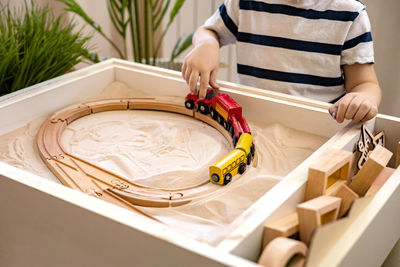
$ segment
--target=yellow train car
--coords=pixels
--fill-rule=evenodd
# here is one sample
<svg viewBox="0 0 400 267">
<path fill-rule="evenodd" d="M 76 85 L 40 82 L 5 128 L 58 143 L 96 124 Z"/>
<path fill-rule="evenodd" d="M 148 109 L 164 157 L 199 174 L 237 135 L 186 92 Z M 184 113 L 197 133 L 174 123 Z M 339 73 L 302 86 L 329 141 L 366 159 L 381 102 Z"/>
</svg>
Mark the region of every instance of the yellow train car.
<svg viewBox="0 0 400 267">
<path fill-rule="evenodd" d="M 234 150 L 229 153 L 209 168 L 210 180 L 213 183 L 217 184 L 224 185 L 228 184 L 237 173 L 242 174 L 245 172 L 246 168 L 250 163 L 252 158 L 252 149 L 254 148 L 251 135 L 247 133 L 243 133 L 240 137 L 238 142 Z"/>
<path fill-rule="evenodd" d="M 248 133 L 242 133 L 235 147 L 235 149 L 239 149 L 243 150 L 246 154 L 246 156 L 250 154 L 252 151 L 253 143 L 252 136 Z"/>
</svg>

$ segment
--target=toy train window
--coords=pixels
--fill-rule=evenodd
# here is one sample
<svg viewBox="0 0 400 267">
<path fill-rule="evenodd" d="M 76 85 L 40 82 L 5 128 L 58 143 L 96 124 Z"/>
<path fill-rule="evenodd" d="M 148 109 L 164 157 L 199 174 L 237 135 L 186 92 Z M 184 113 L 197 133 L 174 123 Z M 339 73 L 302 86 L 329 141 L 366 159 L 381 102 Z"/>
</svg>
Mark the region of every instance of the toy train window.
<svg viewBox="0 0 400 267">
<path fill-rule="evenodd" d="M 209 91 L 209 93 L 207 95 L 207 99 L 212 99 L 214 96 L 214 90 L 213 90 Z"/>
<path fill-rule="evenodd" d="M 228 172 L 232 171 L 233 167 L 232 164 L 230 164 L 227 166 Z"/>
</svg>

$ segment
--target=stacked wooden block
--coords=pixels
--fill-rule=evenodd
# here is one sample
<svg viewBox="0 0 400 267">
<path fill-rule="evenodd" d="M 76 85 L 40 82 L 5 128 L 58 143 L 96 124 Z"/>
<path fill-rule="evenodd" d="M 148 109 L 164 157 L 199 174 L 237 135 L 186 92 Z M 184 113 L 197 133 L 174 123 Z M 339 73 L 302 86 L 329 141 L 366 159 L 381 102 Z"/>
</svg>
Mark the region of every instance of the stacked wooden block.
<svg viewBox="0 0 400 267">
<path fill-rule="evenodd" d="M 336 150 L 321 158 L 310 166 L 306 188 L 305 202 L 298 204 L 295 212 L 284 217 L 272 223 L 267 223 L 264 227 L 264 236 L 263 245 L 265 248 L 259 260 L 259 264 L 270 267 L 287 266 L 303 266 L 306 258 L 307 248 L 311 241 L 314 230 L 318 227 L 342 217 L 348 213 L 354 200 L 360 197 L 375 195 L 389 177 L 393 173 L 394 169 L 386 167 L 393 153 L 378 144 L 369 155 L 368 159 L 355 176 L 351 179 L 350 175 L 352 163 L 354 157 L 353 153 L 342 150 Z M 293 239 L 298 235 L 299 240 Z"/>
</svg>

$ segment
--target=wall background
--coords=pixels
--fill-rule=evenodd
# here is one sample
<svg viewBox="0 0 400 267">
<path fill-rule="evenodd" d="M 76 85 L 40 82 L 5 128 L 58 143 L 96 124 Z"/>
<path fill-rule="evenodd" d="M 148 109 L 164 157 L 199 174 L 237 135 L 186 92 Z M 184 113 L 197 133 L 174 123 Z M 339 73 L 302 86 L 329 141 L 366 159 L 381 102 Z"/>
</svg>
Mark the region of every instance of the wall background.
<svg viewBox="0 0 400 267">
<path fill-rule="evenodd" d="M 383 1 L 373 0 L 363 0 L 367 7 L 367 11 L 370 17 L 372 28 L 372 32 L 375 48 L 375 67 L 377 74 L 383 93 L 383 97 L 380 109 L 380 113 L 394 115 L 400 117 L 400 44 L 399 46 L 400 38 L 400 16 L 397 14 L 400 9 L 400 1 L 396 0 L 387 0 Z"/>
</svg>

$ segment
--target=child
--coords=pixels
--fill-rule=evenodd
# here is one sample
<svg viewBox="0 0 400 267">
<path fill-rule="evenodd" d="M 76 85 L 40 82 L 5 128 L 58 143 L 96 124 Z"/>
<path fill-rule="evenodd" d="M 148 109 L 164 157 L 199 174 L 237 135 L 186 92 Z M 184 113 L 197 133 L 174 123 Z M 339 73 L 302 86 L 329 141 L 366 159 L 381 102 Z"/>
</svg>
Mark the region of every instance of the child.
<svg viewBox="0 0 400 267">
<path fill-rule="evenodd" d="M 204 98 L 208 84 L 215 88 L 219 88 L 216 79 L 219 63 L 219 46 L 236 43 L 238 81 L 243 84 L 290 94 L 308 97 L 318 100 L 334 103 L 328 110 L 339 124 L 348 118 L 356 122 L 368 121 L 377 114 L 381 98 L 381 92 L 373 66 L 374 59 L 369 20 L 364 5 L 356 0 L 267 0 L 261 1 L 239 0 L 225 0 L 216 12 L 196 32 L 193 38 L 194 49 L 185 57 L 181 74 L 188 84 L 192 93 L 199 93 L 200 98 Z M 200 78 L 199 92 L 197 92 L 197 83 Z"/>
</svg>

